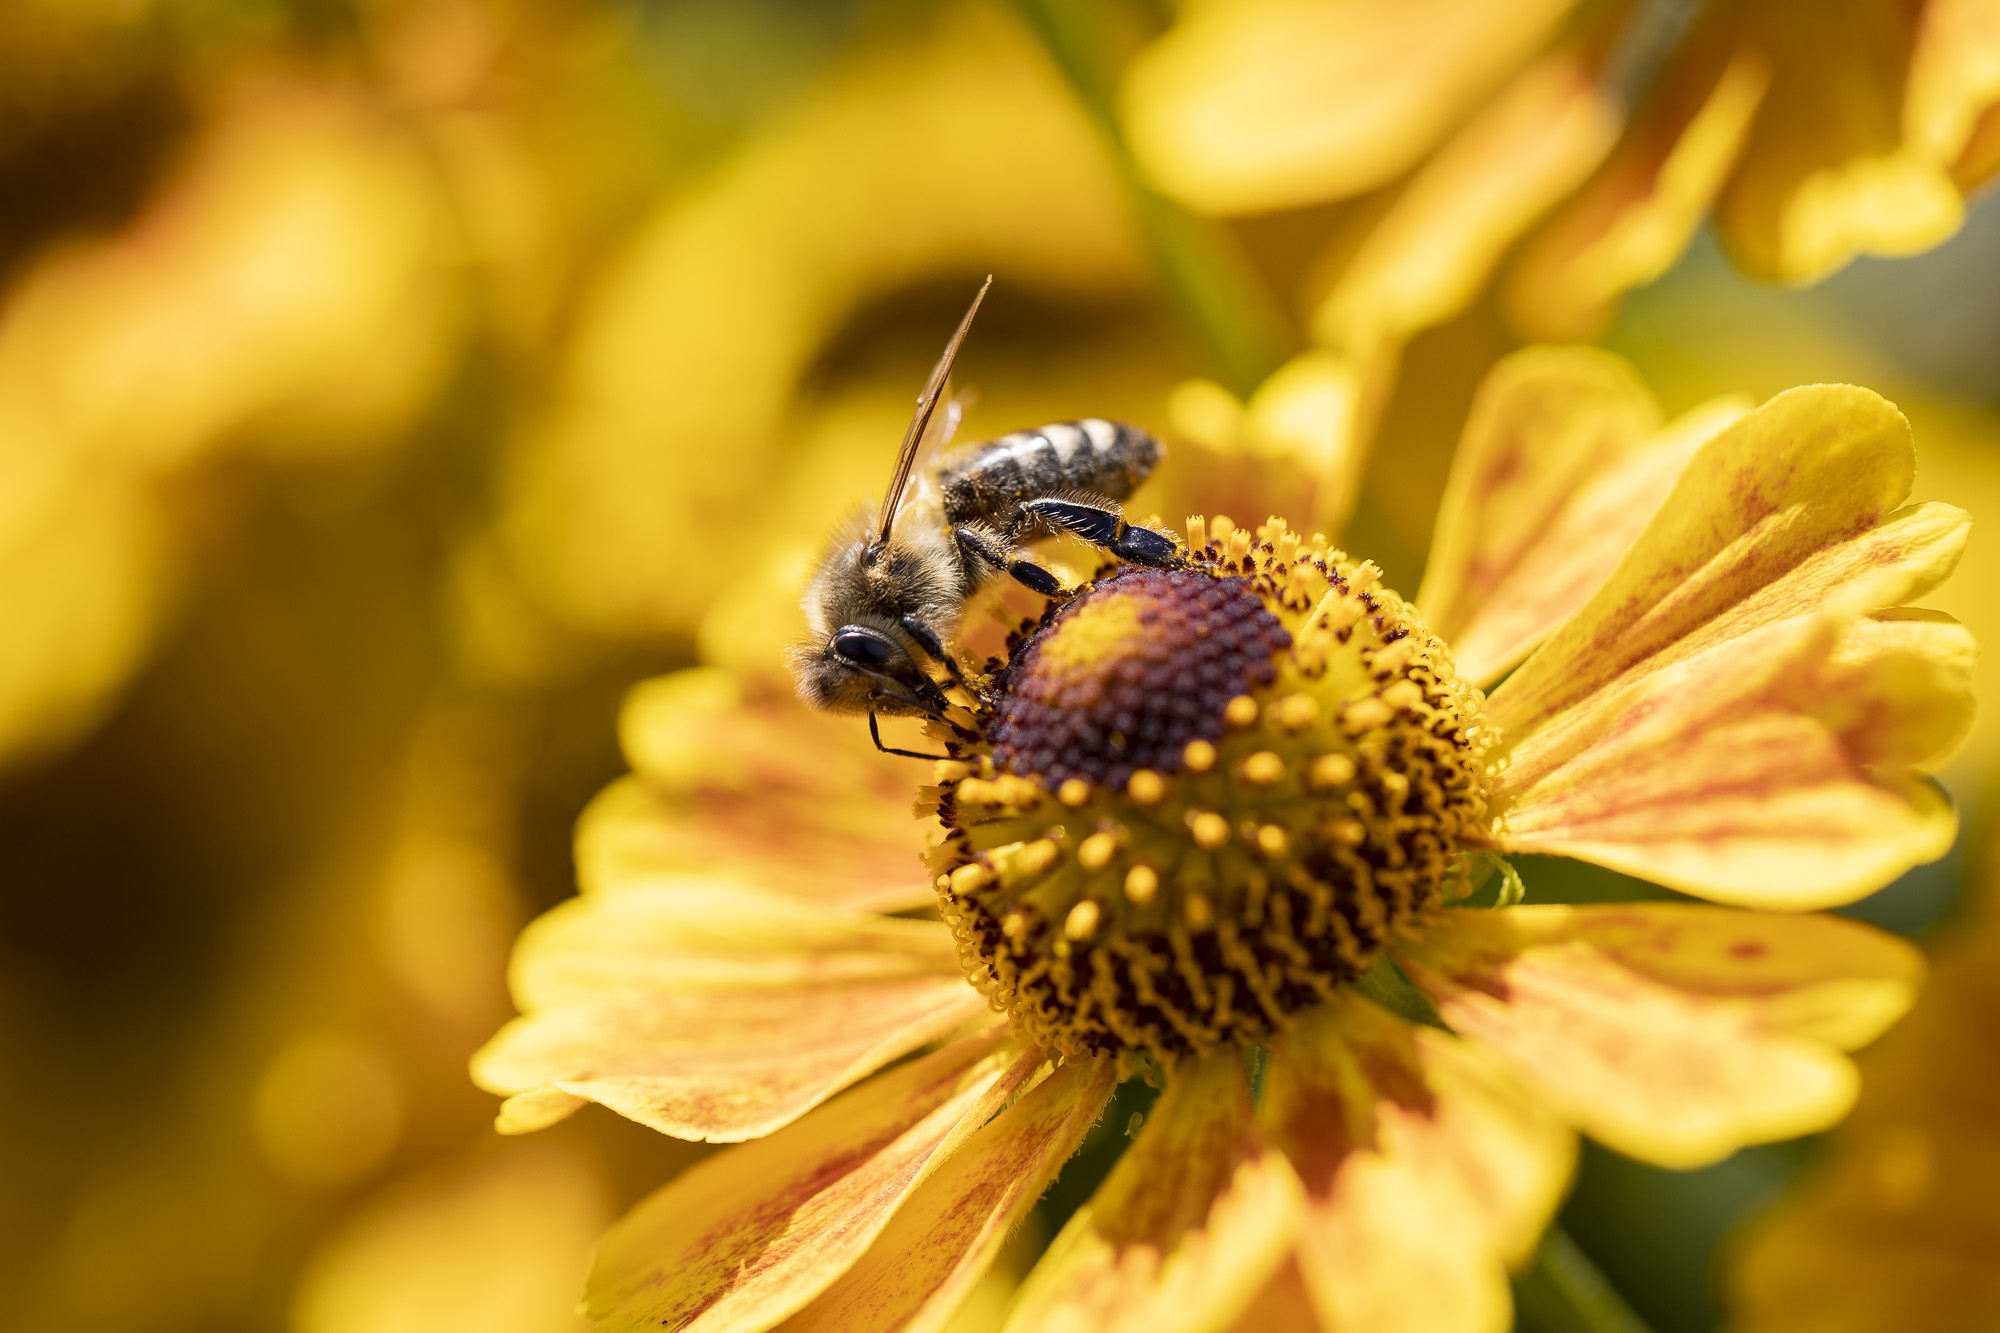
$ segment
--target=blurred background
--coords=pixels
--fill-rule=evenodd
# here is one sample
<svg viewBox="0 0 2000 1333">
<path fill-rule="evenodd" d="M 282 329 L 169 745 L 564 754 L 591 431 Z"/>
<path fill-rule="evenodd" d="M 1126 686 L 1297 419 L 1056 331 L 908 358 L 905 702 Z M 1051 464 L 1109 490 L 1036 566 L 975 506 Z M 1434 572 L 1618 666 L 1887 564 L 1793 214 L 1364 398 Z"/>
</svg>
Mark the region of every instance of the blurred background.
<svg viewBox="0 0 2000 1333">
<path fill-rule="evenodd" d="M 503 974 L 514 931 L 571 891 L 570 828 L 586 800 L 623 770 L 614 724 L 631 683 L 697 661 L 770 676 L 798 626 L 797 586 L 827 526 L 878 489 L 916 388 L 981 275 L 997 280 L 960 365 L 969 439 L 1080 414 L 1124 417 L 1162 433 L 1175 454 L 1151 496 L 1162 513 L 1278 511 L 1334 531 L 1413 591 L 1459 424 L 1492 361 L 1529 340 L 1594 339 L 1633 359 L 1671 414 L 1714 395 L 1841 379 L 1883 391 L 1917 427 L 1920 497 L 1965 505 L 1978 524 L 1964 569 L 1933 602 L 2000 640 L 2000 300 L 2000 207 L 1976 192 L 2000 157 L 2000 17 L 1991 4 L 1710 0 L 1409 0 L 1095 0 L 11 0 L 0 8 L 0 1064 L 0 1325 L 41 1330 L 566 1331 L 596 1231 L 700 1152 L 593 1109 L 531 1139 L 501 1141 L 464 1062 L 510 1011 Z M 1852 910 L 1938 950 L 1941 974 L 1902 1047 L 1871 1057 L 1901 1100 L 1824 1142 L 1779 1145 L 1680 1175 L 1590 1151 L 1565 1225 L 1656 1330 L 1805 1329 L 1799 1287 L 1946 1217 L 1964 1265 L 1867 1274 L 1875 1288 L 1995 1313 L 2000 1186 L 1941 1205 L 1938 1142 L 2000 1183 L 2000 1028 L 1957 1017 L 2000 1012 L 1988 919 L 1987 778 L 2000 756 L 1991 715 L 1943 777 L 1965 817 L 1959 849 Z M 1587 898 L 1635 891 L 1604 872 L 1527 866 L 1534 896 Z"/>
</svg>

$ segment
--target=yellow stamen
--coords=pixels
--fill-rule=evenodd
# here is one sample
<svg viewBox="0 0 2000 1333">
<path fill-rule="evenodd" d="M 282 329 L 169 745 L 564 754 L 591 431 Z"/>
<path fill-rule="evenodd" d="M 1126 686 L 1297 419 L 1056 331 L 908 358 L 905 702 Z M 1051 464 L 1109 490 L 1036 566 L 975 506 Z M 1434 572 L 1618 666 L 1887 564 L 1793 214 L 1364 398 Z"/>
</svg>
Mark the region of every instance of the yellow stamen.
<svg viewBox="0 0 2000 1333">
<path fill-rule="evenodd" d="M 1196 844 L 1206 850 L 1215 850 L 1225 845 L 1230 840 L 1230 828 L 1228 820 L 1221 815 L 1213 812 L 1191 812 L 1188 823 L 1191 835 Z"/>
<path fill-rule="evenodd" d="M 1110 863 L 1118 848 L 1118 838 L 1114 833 L 1100 831 L 1086 838 L 1078 848 L 1077 857 L 1078 863 L 1087 870 L 1093 871 L 1100 870 Z"/>
<path fill-rule="evenodd" d="M 1302 692 L 1288 695 L 1278 701 L 1272 708 L 1273 721 L 1284 730 L 1296 733 L 1308 727 L 1317 719 L 1319 712 L 1319 702 L 1312 696 Z"/>
<path fill-rule="evenodd" d="M 1188 743 L 1183 752 L 1183 762 L 1186 768 L 1197 773 L 1208 771 L 1214 765 L 1217 755 L 1217 750 L 1213 744 L 1205 740 L 1196 740 Z"/>
<path fill-rule="evenodd" d="M 1322 754 L 1313 761 L 1308 776 L 1309 785 L 1316 789 L 1323 790 L 1339 786 L 1351 781 L 1356 771 L 1354 763 L 1348 756 L 1337 754 Z"/>
<path fill-rule="evenodd" d="M 1094 933 L 1100 920 L 1101 910 L 1095 901 L 1084 899 L 1074 905 L 1065 919 L 1064 934 L 1071 941 L 1080 942 L 1088 940 Z"/>
<path fill-rule="evenodd" d="M 1283 759 L 1276 753 L 1266 750 L 1254 753 L 1244 760 L 1239 771 L 1242 778 L 1253 786 L 1268 787 L 1281 781 L 1285 775 L 1285 765 Z"/>
<path fill-rule="evenodd" d="M 1134 904 L 1143 905 L 1151 901 L 1157 894 L 1160 882 L 1157 873 L 1148 866 L 1138 865 L 1128 871 L 1124 884 L 1124 894 Z"/>
<path fill-rule="evenodd" d="M 950 888 L 955 894 L 968 895 L 977 891 L 993 881 L 996 877 L 993 871 L 984 864 L 973 862 L 959 867 L 950 874 Z"/>
<path fill-rule="evenodd" d="M 1166 781 L 1157 773 L 1149 769 L 1139 769 L 1132 774 L 1127 783 L 1127 795 L 1137 804 L 1143 806 L 1154 804 L 1165 795 Z"/>
<path fill-rule="evenodd" d="M 1366 698 L 1349 705 L 1344 716 L 1345 724 L 1351 729 L 1358 732 L 1373 730 L 1387 724 L 1394 716 L 1393 707 L 1376 698 Z"/>
<path fill-rule="evenodd" d="M 1224 710 L 1225 722 L 1234 727 L 1247 727 L 1256 721 L 1259 711 L 1258 702 L 1250 695 L 1238 695 L 1230 700 Z"/>
</svg>

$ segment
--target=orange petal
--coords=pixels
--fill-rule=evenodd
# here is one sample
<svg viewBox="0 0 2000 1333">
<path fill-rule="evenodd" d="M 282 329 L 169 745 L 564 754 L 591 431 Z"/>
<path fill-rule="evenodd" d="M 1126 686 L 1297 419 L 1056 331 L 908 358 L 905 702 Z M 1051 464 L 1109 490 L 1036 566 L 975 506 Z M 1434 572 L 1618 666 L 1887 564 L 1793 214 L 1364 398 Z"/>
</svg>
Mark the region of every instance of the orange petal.
<svg viewBox="0 0 2000 1333">
<path fill-rule="evenodd" d="M 474 1058 L 474 1076 L 483 1087 L 504 1094 L 533 1094 L 526 1103 L 510 1102 L 505 1128 L 535 1128 L 570 1105 L 554 1093 L 586 1098 L 677 1137 L 731 1141 L 767 1134 L 860 1077 L 984 1013 L 986 1003 L 961 978 L 947 931 L 935 923 L 894 920 L 823 907 L 738 885 L 694 883 L 573 901 L 529 927 L 517 949 L 513 985 L 525 1015 L 507 1026 Z"/>
<path fill-rule="evenodd" d="M 1492 1055 L 1433 1029 L 1413 1029 L 1364 1002 L 1351 1001 L 1308 1017 L 1272 1049 L 1263 1115 L 1304 1179 L 1309 1202 L 1299 1251 L 1304 1274 L 1325 1327 L 1415 1333 L 1505 1333 L 1512 1315 L 1507 1269 L 1527 1255 L 1561 1199 L 1574 1159 L 1574 1139 Z"/>
<path fill-rule="evenodd" d="M 960 1042 L 869 1082 L 770 1137 L 703 1159 L 635 1208 L 600 1241 L 587 1293 L 587 1312 L 610 1329 L 764 1329 L 807 1303 L 853 1265 L 881 1233 L 934 1156 L 953 1134 L 975 1128 L 1032 1073 L 1041 1056 L 1022 1056 L 1005 1036 L 997 1033 Z"/>
<path fill-rule="evenodd" d="M 1365 355 L 1457 314 L 1478 293 L 1504 253 L 1544 211 L 1578 185 L 1602 159 L 1617 135 L 1617 120 L 1585 64 L 1573 54 L 1557 52 L 1530 66 L 1415 173 L 1362 241 L 1310 324 L 1316 340 L 1351 354 Z"/>
<path fill-rule="evenodd" d="M 1230 1333 L 1328 1333 L 1328 1326 L 1321 1321 L 1303 1272 L 1298 1256 L 1291 1254 L 1229 1327 Z"/>
<path fill-rule="evenodd" d="M 1854 716 L 1834 720 L 1863 730 L 1872 721 L 1899 722 L 1896 706 L 1871 704 L 1884 680 L 1848 680 L 1851 694 L 1815 696 L 1815 686 L 1827 680 L 1838 628 L 1824 618 L 1800 617 L 1768 625 L 1609 689 L 1520 746 L 1495 781 L 1493 841 L 1507 851 L 1572 856 L 1720 902 L 1795 910 L 1855 901 L 1909 867 L 1943 855 L 1955 837 L 1956 817 L 1933 787 L 1863 770 L 1820 715 L 1851 707 Z M 1950 700 L 1917 699 L 1904 710 L 1926 716 Z"/>
<path fill-rule="evenodd" d="M 1530 0 L 1500 7 L 1457 0 L 1413 0 L 1397 5 L 1250 0 L 1246 3 L 1189 7 L 1172 30 L 1130 62 L 1121 100 L 1126 137 L 1151 178 L 1169 194 L 1201 212 L 1230 213 L 1285 207 L 1346 196 L 1380 185 L 1407 169 L 1517 62 L 1533 51 L 1574 0 Z"/>
<path fill-rule="evenodd" d="M 1239 1057 L 1235 1053 L 1178 1067 L 1140 1134 L 1090 1201 L 1074 1215 L 1024 1282 L 1006 1326 L 1010 1333 L 1125 1330 L 1153 1333 L 1222 1327 L 1253 1299 L 1289 1253 L 1301 1196 L 1298 1180 L 1283 1156 L 1256 1133 Z"/>
<path fill-rule="evenodd" d="M 948 1145 L 872 1247 L 842 1278 L 784 1327 L 791 1333 L 822 1329 L 842 1333 L 929 1333 L 943 1326 L 992 1263 L 1006 1237 L 1021 1222 L 1107 1104 L 1116 1081 L 1111 1061 L 1067 1062 L 1007 1110 L 968 1136 L 954 1152 Z"/>
<path fill-rule="evenodd" d="M 1920 955 L 1906 943 L 1859 923 L 1831 917 L 1773 915 L 1677 904 L 1596 907 L 1540 906 L 1491 911 L 1449 910 L 1409 948 L 1405 964 L 1455 1031 L 1504 1055 L 1554 1109 L 1612 1148 L 1661 1165 L 1687 1168 L 1716 1160 L 1742 1146 L 1812 1132 L 1838 1120 L 1853 1102 L 1857 1077 L 1839 1049 L 1867 1042 L 1910 1004 L 1921 969 Z"/>
<path fill-rule="evenodd" d="M 1720 69 L 1690 67 L 1698 62 L 1677 61 L 1669 67 L 1609 161 L 1556 214 L 1525 247 L 1507 282 L 1506 301 L 1510 319 L 1527 337 L 1568 341 L 1600 334 L 1619 295 L 1662 276 L 1680 256 L 1738 161 L 1770 78 L 1769 64 L 1759 55 L 1744 50 Z"/>
<path fill-rule="evenodd" d="M 737 879 L 789 894 L 879 911 L 930 904 L 934 896 L 921 862 L 922 830 L 911 816 L 911 785 L 930 778 L 927 765 L 874 752 L 863 723 L 813 712 L 792 700 L 757 696 L 731 672 L 700 667 L 645 682 L 629 693 L 619 722 L 622 744 L 636 772 L 599 795 L 578 824 L 578 878 L 586 893 L 614 891 L 659 874 L 701 874 Z"/>
</svg>

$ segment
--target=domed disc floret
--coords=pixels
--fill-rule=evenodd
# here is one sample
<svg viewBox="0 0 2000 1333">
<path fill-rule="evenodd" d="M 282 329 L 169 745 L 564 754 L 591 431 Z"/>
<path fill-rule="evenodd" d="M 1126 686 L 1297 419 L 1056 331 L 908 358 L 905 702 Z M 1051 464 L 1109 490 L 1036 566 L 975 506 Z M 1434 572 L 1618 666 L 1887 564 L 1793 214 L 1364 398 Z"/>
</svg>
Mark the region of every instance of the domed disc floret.
<svg viewBox="0 0 2000 1333">
<path fill-rule="evenodd" d="M 965 757 L 940 765 L 937 804 L 947 832 L 934 858 L 942 907 L 971 981 L 1012 1017 L 1023 1037 L 1057 1051 L 1163 1061 L 1256 1043 L 1366 970 L 1396 929 L 1460 891 L 1460 854 L 1484 821 L 1482 696 L 1456 676 L 1444 648 L 1396 595 L 1378 586 L 1379 571 L 1271 521 L 1253 536 L 1217 519 L 1213 538 L 1201 520 L 1190 521 L 1192 567 L 1175 571 L 1122 568 L 1086 587 L 1015 638 L 1007 662 L 992 673 Z"/>
</svg>

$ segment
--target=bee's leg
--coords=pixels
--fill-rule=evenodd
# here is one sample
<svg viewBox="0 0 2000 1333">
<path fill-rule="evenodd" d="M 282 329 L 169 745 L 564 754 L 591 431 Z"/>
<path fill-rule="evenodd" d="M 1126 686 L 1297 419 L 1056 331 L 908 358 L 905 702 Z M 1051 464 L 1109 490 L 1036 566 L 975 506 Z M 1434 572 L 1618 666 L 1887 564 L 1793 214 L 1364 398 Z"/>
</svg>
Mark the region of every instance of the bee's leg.
<svg viewBox="0 0 2000 1333">
<path fill-rule="evenodd" d="M 948 760 L 950 756 L 929 754 L 885 746 L 880 738 L 876 713 L 871 710 L 868 715 L 871 737 L 878 751 L 895 756 L 929 760 Z"/>
<path fill-rule="evenodd" d="M 1072 534 L 1132 563 L 1162 568 L 1171 568 L 1183 563 L 1179 548 L 1170 537 L 1145 527 L 1127 523 L 1109 501 L 1102 505 L 1067 499 L 1039 498 L 1024 503 L 1021 508 L 1023 517 Z"/>
<path fill-rule="evenodd" d="M 967 525 L 954 530 L 954 536 L 962 549 L 986 564 L 1006 573 L 1039 595 L 1054 597 L 1063 594 L 1061 582 L 1047 569 L 1029 559 L 1015 555 L 1009 546 L 989 533 Z"/>
<path fill-rule="evenodd" d="M 941 640 L 930 628 L 914 617 L 905 616 L 899 621 L 902 627 L 922 650 L 945 667 L 954 684 L 969 691 L 971 687 L 957 659 L 948 652 Z"/>
</svg>

